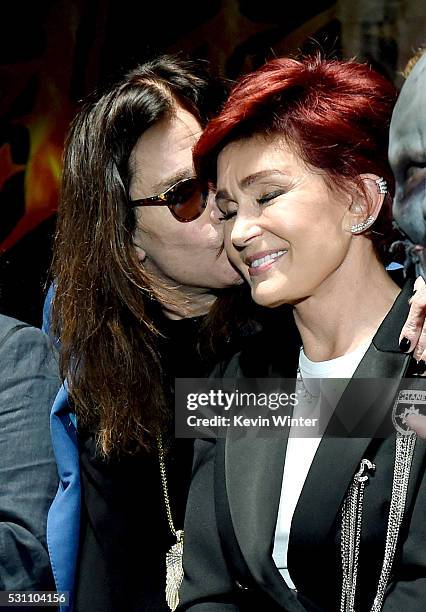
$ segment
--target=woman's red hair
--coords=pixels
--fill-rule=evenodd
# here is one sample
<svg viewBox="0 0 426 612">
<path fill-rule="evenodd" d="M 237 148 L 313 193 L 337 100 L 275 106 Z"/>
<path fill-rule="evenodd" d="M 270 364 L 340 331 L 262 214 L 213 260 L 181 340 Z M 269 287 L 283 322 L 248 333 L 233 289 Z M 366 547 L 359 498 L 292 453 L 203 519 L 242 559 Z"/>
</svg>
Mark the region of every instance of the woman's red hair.
<svg viewBox="0 0 426 612">
<path fill-rule="evenodd" d="M 388 184 L 389 192 L 381 214 L 373 229 L 388 238 L 391 233 L 391 202 L 393 191 L 393 178 L 387 158 L 389 124 L 397 93 L 392 83 L 366 65 L 351 61 L 326 60 L 316 56 L 299 59 L 279 58 L 271 61 L 238 81 L 220 115 L 208 124 L 194 151 L 195 165 L 200 176 L 215 183 L 217 156 L 228 143 L 256 135 L 267 137 L 283 136 L 295 149 L 306 163 L 325 172 L 329 182 L 338 187 L 344 187 L 348 181 L 360 185 L 359 174 L 372 173 L 385 178 Z M 382 252 L 383 244 L 372 235 L 374 241 Z"/>
</svg>

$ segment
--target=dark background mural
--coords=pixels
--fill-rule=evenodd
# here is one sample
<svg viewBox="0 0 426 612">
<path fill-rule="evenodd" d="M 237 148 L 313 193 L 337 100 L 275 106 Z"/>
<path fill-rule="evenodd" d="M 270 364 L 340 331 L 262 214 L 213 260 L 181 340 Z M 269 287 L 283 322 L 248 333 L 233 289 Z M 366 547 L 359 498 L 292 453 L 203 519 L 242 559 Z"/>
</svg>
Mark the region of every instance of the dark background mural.
<svg viewBox="0 0 426 612">
<path fill-rule="evenodd" d="M 399 73 L 415 50 L 426 41 L 426 3 L 415 0 L 307 0 L 298 2 L 283 0 L 260 0 L 152 1 L 147 12 L 147 0 L 41 0 L 35 2 L 6 0 L 2 5 L 0 54 L 0 311 L 37 325 L 40 323 L 44 289 L 48 276 L 61 170 L 61 152 L 67 127 L 80 99 L 96 88 L 115 78 L 124 70 L 161 52 L 179 52 L 209 59 L 225 76 L 232 78 L 258 66 L 270 57 L 317 49 L 339 57 L 352 57 L 368 61 L 400 86 L 402 78 Z"/>
</svg>

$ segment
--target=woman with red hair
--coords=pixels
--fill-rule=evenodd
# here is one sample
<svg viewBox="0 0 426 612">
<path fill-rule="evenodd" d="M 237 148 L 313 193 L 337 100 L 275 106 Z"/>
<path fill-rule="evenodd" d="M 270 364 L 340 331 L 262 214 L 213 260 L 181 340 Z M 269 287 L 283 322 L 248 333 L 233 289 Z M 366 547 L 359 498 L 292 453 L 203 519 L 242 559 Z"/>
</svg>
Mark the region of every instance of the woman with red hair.
<svg viewBox="0 0 426 612">
<path fill-rule="evenodd" d="M 297 397 L 289 427 L 268 438 L 229 432 L 226 439 L 198 440 L 185 529 L 184 579 L 180 609 L 201 612 L 251 610 L 390 612 L 399 609 L 409 612 L 422 610 L 426 596 L 426 522 L 425 444 L 408 429 L 405 414 L 393 413 L 394 428 L 386 428 L 403 377 L 420 384 L 424 363 L 417 364 L 398 343 L 413 285 L 409 281 L 401 290 L 385 270 L 388 242 L 393 239 L 391 223 L 392 176 L 387 159 L 388 128 L 396 95 L 392 84 L 363 64 L 307 58 L 301 60 L 277 59 L 239 81 L 220 115 L 208 125 L 196 148 L 195 161 L 202 176 L 216 185 L 216 201 L 225 221 L 225 247 L 232 262 L 249 284 L 254 302 L 272 309 L 287 304 L 293 313 L 298 341 L 293 343 L 292 335 L 278 315 L 273 337 L 264 335 L 230 361 L 224 376 L 240 378 L 260 376 L 295 377 Z M 335 398 L 317 435 L 302 429 L 303 417 L 323 415 L 331 387 Z M 384 396 L 359 395 L 359 379 L 387 379 Z M 348 379 L 344 385 L 330 385 L 329 379 Z"/>
</svg>

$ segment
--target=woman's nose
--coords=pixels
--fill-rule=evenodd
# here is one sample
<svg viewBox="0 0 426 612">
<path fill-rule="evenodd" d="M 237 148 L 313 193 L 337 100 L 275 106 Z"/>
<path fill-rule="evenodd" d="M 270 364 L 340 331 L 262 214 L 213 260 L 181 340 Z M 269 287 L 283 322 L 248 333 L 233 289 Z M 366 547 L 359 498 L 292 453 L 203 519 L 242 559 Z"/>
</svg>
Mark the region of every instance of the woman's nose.
<svg viewBox="0 0 426 612">
<path fill-rule="evenodd" d="M 235 248 L 240 249 L 245 247 L 255 238 L 261 235 L 262 230 L 258 222 L 258 217 L 243 215 L 237 213 L 231 232 L 231 240 Z"/>
</svg>

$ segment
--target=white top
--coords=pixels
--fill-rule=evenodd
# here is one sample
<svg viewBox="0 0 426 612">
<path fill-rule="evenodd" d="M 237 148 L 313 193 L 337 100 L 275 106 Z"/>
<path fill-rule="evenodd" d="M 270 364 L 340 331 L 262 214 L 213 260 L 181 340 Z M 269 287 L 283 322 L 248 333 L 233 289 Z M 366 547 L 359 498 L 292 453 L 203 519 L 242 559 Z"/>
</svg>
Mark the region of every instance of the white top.
<svg viewBox="0 0 426 612">
<path fill-rule="evenodd" d="M 286 453 L 280 501 L 274 542 L 273 557 L 276 565 L 285 581 L 290 588 L 295 588 L 287 567 L 287 557 L 289 537 L 293 515 L 311 465 L 321 440 L 320 435 L 314 438 L 300 437 L 295 437 L 294 430 L 290 429 Z M 321 396 L 324 390 L 320 380 L 313 380 L 306 382 L 310 379 L 335 378 L 350 379 L 355 371 L 370 344 L 369 340 L 353 351 L 335 359 L 319 362 L 314 362 L 307 358 L 302 348 L 300 352 L 299 363 L 298 382 L 296 388 L 299 400 L 293 411 L 293 417 L 302 417 L 318 416 Z M 345 387 L 335 387 L 331 391 L 334 395 L 333 407 L 335 407 Z M 330 389 L 327 387 L 327 395 L 330 400 Z"/>
</svg>

